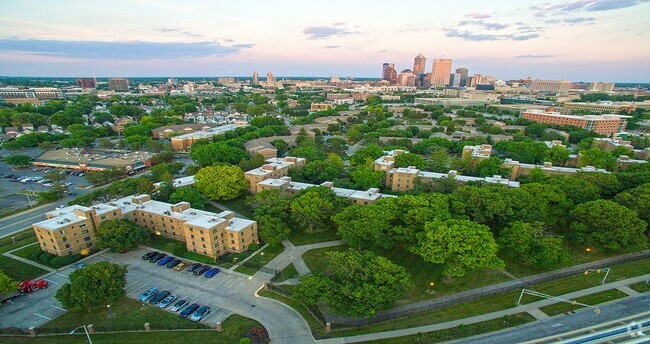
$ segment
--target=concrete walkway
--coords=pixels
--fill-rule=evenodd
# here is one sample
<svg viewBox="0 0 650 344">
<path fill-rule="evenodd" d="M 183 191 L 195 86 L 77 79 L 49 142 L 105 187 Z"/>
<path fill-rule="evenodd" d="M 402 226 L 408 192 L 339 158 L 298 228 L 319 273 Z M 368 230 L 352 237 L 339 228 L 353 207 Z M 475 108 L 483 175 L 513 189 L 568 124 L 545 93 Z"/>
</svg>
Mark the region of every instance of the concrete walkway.
<svg viewBox="0 0 650 344">
<path fill-rule="evenodd" d="M 319 343 L 353 343 L 392 338 L 413 335 L 420 333 L 437 331 L 456 327 L 460 325 L 467 325 L 497 319 L 507 315 L 512 315 L 524 312 L 533 311 L 542 307 L 558 303 L 556 300 L 542 300 L 499 311 L 451 321 L 429 325 L 362 335 L 321 340 L 316 341 Z M 650 279 L 650 274 L 643 275 L 631 278 L 577 291 L 558 296 L 565 299 L 572 300 L 580 297 L 593 294 L 627 285 L 645 281 Z"/>
<path fill-rule="evenodd" d="M 305 253 L 310 250 L 328 247 L 339 246 L 344 244 L 344 242 L 340 240 L 304 245 L 300 246 L 296 246 L 286 240 L 282 242 L 285 247 L 285 251 L 266 264 L 265 267 L 273 270 L 281 271 L 287 267 L 288 265 L 293 263 L 300 275 L 308 274 L 309 270 L 301 256 Z M 300 273 L 302 269 L 303 274 Z M 296 265 L 295 262 L 299 262 Z"/>
</svg>

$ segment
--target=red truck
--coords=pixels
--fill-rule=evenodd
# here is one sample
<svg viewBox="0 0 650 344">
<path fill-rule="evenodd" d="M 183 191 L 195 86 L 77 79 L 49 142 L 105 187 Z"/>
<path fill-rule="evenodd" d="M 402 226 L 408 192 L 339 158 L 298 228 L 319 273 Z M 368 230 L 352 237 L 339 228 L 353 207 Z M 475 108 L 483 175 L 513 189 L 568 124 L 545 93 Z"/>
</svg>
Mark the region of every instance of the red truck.
<svg viewBox="0 0 650 344">
<path fill-rule="evenodd" d="M 11 301 L 15 298 L 27 294 L 29 294 L 36 290 L 48 288 L 48 282 L 43 279 L 38 280 L 25 280 L 19 284 L 19 291 L 14 294 L 8 294 L 0 295 L 0 305 Z"/>
</svg>

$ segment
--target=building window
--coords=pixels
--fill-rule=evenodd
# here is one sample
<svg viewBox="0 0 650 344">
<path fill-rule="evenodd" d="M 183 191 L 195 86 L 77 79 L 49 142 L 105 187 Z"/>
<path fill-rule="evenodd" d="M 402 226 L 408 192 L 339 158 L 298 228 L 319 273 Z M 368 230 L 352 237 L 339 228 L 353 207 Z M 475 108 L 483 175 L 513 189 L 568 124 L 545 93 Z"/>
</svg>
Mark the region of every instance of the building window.
<svg viewBox="0 0 650 344">
<path fill-rule="evenodd" d="M 235 242 L 234 240 L 233 240 L 231 240 L 231 244 L 233 244 L 234 246 Z"/>
<path fill-rule="evenodd" d="M 67 238 L 66 237 L 62 237 L 62 241 L 65 242 L 67 242 Z"/>
<path fill-rule="evenodd" d="M 78 226 L 81 228 L 86 227 L 87 223 L 83 222 L 85 223 L 82 223 Z"/>
<path fill-rule="evenodd" d="M 81 234 L 88 234 L 89 233 L 88 230 L 83 230 L 82 229 Z"/>
<path fill-rule="evenodd" d="M 70 248 L 70 246 L 71 245 L 67 244 L 66 243 L 65 248 Z"/>
<path fill-rule="evenodd" d="M 113 213 L 113 216 L 117 216 L 117 212 L 115 210 Z"/>
<path fill-rule="evenodd" d="M 204 244 L 201 245 L 203 246 L 201 247 L 206 248 L 206 245 Z"/>
<path fill-rule="evenodd" d="M 84 238 L 84 241 L 87 242 L 91 240 L 90 236 L 88 236 Z"/>
<path fill-rule="evenodd" d="M 102 215 L 100 218 L 102 219 L 100 220 L 106 220 L 107 218 L 107 216 L 106 215 Z"/>
<path fill-rule="evenodd" d="M 90 248 L 94 245 L 92 243 L 88 243 L 86 246 L 88 248 Z"/>
<path fill-rule="evenodd" d="M 201 237 L 201 241 L 205 241 L 205 238 L 203 237 Z"/>
<path fill-rule="evenodd" d="M 192 233 L 190 236 L 191 239 L 194 239 L 194 235 Z"/>
<path fill-rule="evenodd" d="M 65 232 L 66 231 L 62 230 L 61 229 L 60 234 L 64 235 L 62 234 L 65 234 Z"/>
</svg>

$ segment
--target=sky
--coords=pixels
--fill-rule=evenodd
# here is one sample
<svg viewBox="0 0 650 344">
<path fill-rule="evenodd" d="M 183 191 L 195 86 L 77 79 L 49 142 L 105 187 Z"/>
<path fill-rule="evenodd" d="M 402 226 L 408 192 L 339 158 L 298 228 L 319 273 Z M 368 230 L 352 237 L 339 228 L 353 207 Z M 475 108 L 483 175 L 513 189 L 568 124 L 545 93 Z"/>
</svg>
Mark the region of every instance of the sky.
<svg viewBox="0 0 650 344">
<path fill-rule="evenodd" d="M 453 69 L 466 66 L 471 74 L 495 75 L 498 79 L 535 78 L 586 81 L 650 82 L 650 0 L 556 0 L 542 1 L 512 0 L 409 0 L 395 1 L 371 0 L 252 0 L 240 1 L 86 0 L 82 1 L 62 0 L 0 0 L 0 75 L 7 76 L 177 76 L 251 76 L 255 70 L 263 77 L 270 71 L 276 76 L 322 76 L 380 77 L 382 62 L 394 63 L 398 71 L 413 68 L 413 59 L 419 52 L 427 56 L 427 73 L 430 69 L 433 58 L 453 58 Z"/>
</svg>

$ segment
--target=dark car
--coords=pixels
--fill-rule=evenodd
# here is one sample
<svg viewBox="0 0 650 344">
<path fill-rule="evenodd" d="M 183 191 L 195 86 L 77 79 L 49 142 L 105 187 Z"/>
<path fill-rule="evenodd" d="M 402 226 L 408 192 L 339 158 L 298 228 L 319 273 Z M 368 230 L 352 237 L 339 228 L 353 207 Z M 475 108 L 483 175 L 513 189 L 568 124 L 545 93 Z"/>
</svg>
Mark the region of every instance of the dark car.
<svg viewBox="0 0 650 344">
<path fill-rule="evenodd" d="M 70 196 L 77 196 L 77 193 L 73 192 L 68 192 L 67 194 Z"/>
<path fill-rule="evenodd" d="M 182 262 L 182 260 L 178 259 L 174 259 L 165 266 L 168 268 L 173 268 Z"/>
<path fill-rule="evenodd" d="M 203 264 L 196 263 L 191 263 L 185 271 L 192 272 L 196 269 L 201 267 L 202 265 Z"/>
<path fill-rule="evenodd" d="M 151 298 L 149 302 L 152 304 L 156 305 L 159 303 L 168 296 L 169 296 L 170 292 L 170 291 L 165 290 L 159 292 L 152 298 Z"/>
<path fill-rule="evenodd" d="M 194 270 L 193 273 L 194 275 L 198 275 L 198 276 L 202 275 L 206 272 L 211 269 L 211 266 L 206 265 Z"/>
<path fill-rule="evenodd" d="M 176 312 L 183 308 L 188 302 L 185 300 L 181 300 L 177 302 L 170 308 L 171 311 Z"/>
<path fill-rule="evenodd" d="M 174 260 L 175 260 L 175 257 L 171 256 L 167 256 L 156 263 L 160 266 L 163 266 L 169 263 Z"/>
<path fill-rule="evenodd" d="M 180 317 L 185 318 L 186 318 L 196 311 L 200 306 L 200 305 L 195 303 L 188 306 L 179 314 Z"/>
<path fill-rule="evenodd" d="M 211 278 L 215 276 L 220 270 L 219 268 L 213 268 L 204 273 L 206 278 Z"/>
<path fill-rule="evenodd" d="M 167 255 L 164 253 L 159 253 L 155 255 L 154 255 L 150 258 L 149 259 L 150 262 L 157 262 L 162 259 L 166 257 Z"/>
<path fill-rule="evenodd" d="M 153 252 L 149 252 L 143 255 L 142 258 L 143 260 L 147 260 L 151 258 L 153 255 L 157 255 L 159 253 L 155 251 L 151 251 Z"/>
<path fill-rule="evenodd" d="M 190 318 L 191 321 L 196 322 L 200 321 L 203 317 L 210 313 L 210 310 L 208 306 L 204 306 L 200 308 L 193 313 Z"/>
</svg>

